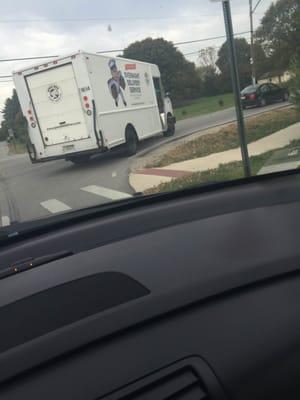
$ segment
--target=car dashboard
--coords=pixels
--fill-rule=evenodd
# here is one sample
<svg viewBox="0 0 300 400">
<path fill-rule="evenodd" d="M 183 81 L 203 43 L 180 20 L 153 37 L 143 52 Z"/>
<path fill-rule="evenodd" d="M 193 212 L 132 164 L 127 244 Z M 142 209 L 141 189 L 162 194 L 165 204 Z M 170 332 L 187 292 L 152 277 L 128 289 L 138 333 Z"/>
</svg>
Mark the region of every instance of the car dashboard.
<svg viewBox="0 0 300 400">
<path fill-rule="evenodd" d="M 167 202 L 151 197 L 138 207 L 125 207 L 116 212 L 57 229 L 3 246 L 0 251 L 1 271 L 22 261 L 48 256 L 50 261 L 0 280 L 0 400 L 31 399 L 70 399 L 75 400 L 116 399 L 178 399 L 182 400 L 211 399 L 265 399 L 300 398 L 299 370 L 300 356 L 300 224 L 300 178 L 298 174 L 279 174 L 273 177 L 261 177 L 243 184 L 238 182 L 169 195 Z"/>
</svg>

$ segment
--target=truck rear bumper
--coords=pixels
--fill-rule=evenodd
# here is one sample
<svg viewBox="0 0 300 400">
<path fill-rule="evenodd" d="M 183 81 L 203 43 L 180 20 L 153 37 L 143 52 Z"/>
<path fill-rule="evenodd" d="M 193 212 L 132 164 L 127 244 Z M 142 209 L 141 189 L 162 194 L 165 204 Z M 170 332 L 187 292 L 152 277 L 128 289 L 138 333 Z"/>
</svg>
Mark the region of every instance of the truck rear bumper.
<svg viewBox="0 0 300 400">
<path fill-rule="evenodd" d="M 31 155 L 33 154 L 28 151 L 30 159 L 33 165 L 34 164 L 43 163 L 45 162 L 57 160 L 69 160 L 75 157 L 86 156 L 91 156 L 97 154 L 103 153 L 109 150 L 105 149 L 101 149 L 97 148 L 97 149 L 90 150 L 72 153 L 63 154 L 55 156 L 41 158 L 37 159 Z"/>
</svg>

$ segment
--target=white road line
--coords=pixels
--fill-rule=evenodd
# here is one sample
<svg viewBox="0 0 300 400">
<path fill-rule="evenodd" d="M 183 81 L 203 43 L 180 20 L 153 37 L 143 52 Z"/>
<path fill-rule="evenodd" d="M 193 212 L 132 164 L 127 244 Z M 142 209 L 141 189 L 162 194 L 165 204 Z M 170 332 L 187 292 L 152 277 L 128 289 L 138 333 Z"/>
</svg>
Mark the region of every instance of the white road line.
<svg viewBox="0 0 300 400">
<path fill-rule="evenodd" d="M 43 207 L 53 214 L 71 210 L 71 209 L 69 206 L 62 202 L 58 200 L 54 199 L 51 199 L 44 202 L 40 203 L 42 207 Z"/>
<path fill-rule="evenodd" d="M 10 218 L 7 216 L 2 216 L 1 219 L 1 226 L 4 227 L 9 226 L 10 224 Z"/>
<path fill-rule="evenodd" d="M 81 190 L 87 192 L 103 197 L 107 198 L 111 200 L 118 200 L 130 198 L 132 197 L 131 195 L 127 193 L 121 192 L 103 187 L 94 185 L 86 187 L 82 188 L 81 189 Z"/>
</svg>

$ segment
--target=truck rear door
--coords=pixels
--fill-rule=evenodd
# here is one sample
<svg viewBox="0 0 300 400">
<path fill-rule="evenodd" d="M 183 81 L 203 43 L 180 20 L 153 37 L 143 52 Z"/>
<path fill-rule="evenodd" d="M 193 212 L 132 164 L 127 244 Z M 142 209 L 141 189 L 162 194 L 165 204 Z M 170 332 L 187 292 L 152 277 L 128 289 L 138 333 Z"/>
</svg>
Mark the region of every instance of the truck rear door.
<svg viewBox="0 0 300 400">
<path fill-rule="evenodd" d="M 72 63 L 42 71 L 26 77 L 27 84 L 40 129 L 45 145 L 53 145 L 81 140 L 89 137 L 89 133 L 81 100 L 73 69 Z"/>
</svg>

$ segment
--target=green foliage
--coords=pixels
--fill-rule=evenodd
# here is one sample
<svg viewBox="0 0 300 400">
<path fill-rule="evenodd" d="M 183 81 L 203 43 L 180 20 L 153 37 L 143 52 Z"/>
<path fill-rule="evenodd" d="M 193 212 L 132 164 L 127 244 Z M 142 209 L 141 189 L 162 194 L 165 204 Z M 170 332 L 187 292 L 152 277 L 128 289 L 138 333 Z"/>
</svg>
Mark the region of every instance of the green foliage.
<svg viewBox="0 0 300 400">
<path fill-rule="evenodd" d="M 250 46 L 247 41 L 243 38 L 235 38 L 235 44 L 237 56 L 241 87 L 244 87 L 250 84 L 251 80 L 251 69 L 250 60 L 251 56 L 250 51 Z M 231 78 L 230 71 L 229 52 L 227 40 L 222 46 L 218 54 L 218 59 L 216 64 L 221 72 L 221 76 L 223 83 L 227 85 L 226 89 L 231 91 Z"/>
<path fill-rule="evenodd" d="M 0 133 L 0 140 L 6 140 L 8 137 L 8 129 L 13 129 L 17 141 L 24 144 L 27 140 L 27 120 L 23 117 L 19 102 L 16 91 L 14 89 L 13 92 L 12 97 L 6 100 L 3 112 L 3 120 L 1 124 Z"/>
<path fill-rule="evenodd" d="M 300 57 L 296 58 L 295 58 L 291 65 L 291 71 L 292 77 L 289 84 L 291 93 L 291 98 L 293 102 L 297 105 L 298 109 L 300 109 Z"/>
<path fill-rule="evenodd" d="M 233 181 L 244 178 L 244 171 L 242 162 L 237 161 L 226 164 L 221 164 L 218 168 L 200 172 L 193 173 L 189 176 L 173 180 L 169 182 L 160 184 L 159 186 L 147 190 L 144 194 L 149 195 L 158 193 L 171 192 L 193 188 L 219 182 Z M 271 158 L 275 151 L 270 151 L 257 156 L 250 157 L 252 175 L 256 175 L 269 159 Z"/>
<path fill-rule="evenodd" d="M 238 65 L 239 69 L 240 81 L 241 88 L 248 86 L 251 82 L 251 66 L 250 62 L 251 56 L 250 46 L 246 39 L 242 38 L 236 38 L 235 43 Z M 218 59 L 216 63 L 218 67 L 221 72 L 221 74 L 217 79 L 219 89 L 221 93 L 232 90 L 230 70 L 230 66 L 228 49 L 227 40 L 222 46 L 218 54 Z M 268 71 L 267 57 L 262 47 L 259 43 L 255 43 L 254 47 L 255 59 L 256 73 L 258 78 L 264 73 Z"/>
<path fill-rule="evenodd" d="M 148 38 L 144 40 L 136 42 L 132 44 L 124 50 L 123 57 L 156 64 L 160 69 L 164 86 L 167 91 L 171 92 L 172 98 L 175 104 L 183 100 L 196 98 L 199 97 L 201 88 L 201 82 L 196 72 L 195 64 L 187 61 L 183 55 L 172 43 L 161 38 L 157 39 Z"/>
<path fill-rule="evenodd" d="M 220 152 L 236 148 L 240 145 L 236 123 L 227 126 L 214 133 L 201 136 L 198 138 L 179 145 L 165 154 L 158 160 L 146 167 L 164 167 L 174 163 L 183 161 L 207 156 L 211 154 Z M 263 138 L 300 121 L 300 115 L 294 108 L 272 111 L 259 116 L 252 117 L 246 121 L 246 139 L 248 144 Z"/>
<path fill-rule="evenodd" d="M 271 70 L 280 70 L 287 69 L 293 57 L 300 55 L 300 0 L 278 0 L 277 2 L 273 2 L 267 11 L 261 22 L 260 26 L 256 32 L 256 37 L 263 47 L 268 57 Z"/>
<path fill-rule="evenodd" d="M 222 93 L 220 82 L 220 76 L 221 75 L 217 74 L 216 68 L 212 65 L 208 65 L 206 66 L 201 66 L 196 69 L 197 74 L 201 82 L 201 91 L 204 96 L 213 96 Z"/>
</svg>

